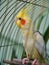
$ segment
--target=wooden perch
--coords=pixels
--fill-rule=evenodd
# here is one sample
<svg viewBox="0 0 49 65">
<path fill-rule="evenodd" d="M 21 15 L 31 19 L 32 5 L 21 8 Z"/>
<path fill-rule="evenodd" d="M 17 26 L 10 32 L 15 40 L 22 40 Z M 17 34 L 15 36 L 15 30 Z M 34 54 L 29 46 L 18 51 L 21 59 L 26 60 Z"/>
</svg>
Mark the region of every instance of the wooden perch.
<svg viewBox="0 0 49 65">
<path fill-rule="evenodd" d="M 23 65 L 22 62 L 22 60 L 20 59 L 14 59 L 10 61 L 8 60 L 3 60 L 3 63 L 15 65 Z M 37 63 L 34 65 L 46 65 L 48 64 L 40 63 L 38 60 Z M 31 62 L 33 61 L 29 61 L 29 63 L 28 61 L 26 65 L 31 65 Z"/>
<path fill-rule="evenodd" d="M 9 64 L 18 65 L 22 63 L 18 62 L 20 63 L 14 61 L 4 60 L 3 59 L 3 63 Z"/>
<path fill-rule="evenodd" d="M 22 62 L 22 60 L 20 59 L 14 59 L 10 61 L 8 60 L 3 60 L 3 63 L 9 64 L 20 65 L 20 64 L 23 65 Z M 32 61 L 28 61 L 30 62 L 27 62 L 27 64 L 31 64 Z"/>
</svg>

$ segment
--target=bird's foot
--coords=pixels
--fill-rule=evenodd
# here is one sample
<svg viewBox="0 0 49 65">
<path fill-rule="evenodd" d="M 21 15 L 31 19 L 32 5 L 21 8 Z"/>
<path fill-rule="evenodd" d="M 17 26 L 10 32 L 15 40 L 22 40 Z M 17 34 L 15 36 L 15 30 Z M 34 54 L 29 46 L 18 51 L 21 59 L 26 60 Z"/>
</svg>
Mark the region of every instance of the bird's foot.
<svg viewBox="0 0 49 65">
<path fill-rule="evenodd" d="M 22 64 L 25 64 L 29 62 L 29 59 L 28 58 L 24 58 L 22 61 Z"/>
<path fill-rule="evenodd" d="M 32 65 L 36 65 L 35 64 L 37 61 L 37 59 L 34 59 L 36 60 L 32 61 Z"/>
</svg>

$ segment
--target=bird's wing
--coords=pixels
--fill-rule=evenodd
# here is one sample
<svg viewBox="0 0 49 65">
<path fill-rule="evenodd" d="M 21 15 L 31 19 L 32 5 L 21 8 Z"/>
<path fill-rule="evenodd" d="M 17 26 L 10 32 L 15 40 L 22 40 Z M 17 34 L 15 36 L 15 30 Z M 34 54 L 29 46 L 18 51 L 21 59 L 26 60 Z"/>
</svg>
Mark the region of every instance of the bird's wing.
<svg viewBox="0 0 49 65">
<path fill-rule="evenodd" d="M 45 43 L 43 37 L 39 32 L 35 32 L 34 34 L 36 35 L 36 44 L 35 45 L 40 54 L 42 54 L 43 57 L 45 57 L 45 53 L 46 55 L 45 50 Z"/>
</svg>

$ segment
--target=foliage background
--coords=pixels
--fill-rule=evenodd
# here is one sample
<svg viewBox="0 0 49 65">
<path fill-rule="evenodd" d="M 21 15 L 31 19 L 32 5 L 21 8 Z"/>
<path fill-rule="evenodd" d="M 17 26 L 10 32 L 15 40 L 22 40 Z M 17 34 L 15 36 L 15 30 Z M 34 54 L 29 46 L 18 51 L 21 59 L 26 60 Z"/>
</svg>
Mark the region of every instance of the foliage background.
<svg viewBox="0 0 49 65">
<path fill-rule="evenodd" d="M 33 21 L 35 26 L 35 30 L 40 32 L 43 36 L 44 37 L 45 45 L 47 49 L 46 51 L 47 55 L 46 58 L 48 63 L 49 57 L 49 0 L 0 0 L 0 5 L 1 3 L 0 10 L 0 19 L 1 17 L 0 24 L 0 61 L 1 65 L 6 65 L 2 63 L 2 60 L 5 59 L 12 60 L 10 59 L 16 58 L 20 58 L 20 59 L 26 56 L 22 43 L 22 39 L 23 41 L 22 37 L 21 30 L 19 30 L 19 29 L 16 25 L 14 21 L 14 19 L 19 11 L 20 11 L 24 6 L 26 10 L 27 10 L 30 17 Z"/>
</svg>

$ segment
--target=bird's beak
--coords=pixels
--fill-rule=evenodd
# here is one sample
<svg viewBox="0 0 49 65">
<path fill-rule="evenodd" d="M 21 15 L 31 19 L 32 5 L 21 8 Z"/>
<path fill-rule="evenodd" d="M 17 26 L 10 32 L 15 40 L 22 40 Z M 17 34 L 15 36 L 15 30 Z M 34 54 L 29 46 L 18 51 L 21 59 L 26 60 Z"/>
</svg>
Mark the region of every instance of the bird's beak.
<svg viewBox="0 0 49 65">
<path fill-rule="evenodd" d="M 15 21 L 17 26 L 20 28 L 21 28 L 21 21 L 18 19 Z"/>
<path fill-rule="evenodd" d="M 19 28 L 21 28 L 21 21 L 19 19 L 16 23 Z"/>
</svg>

